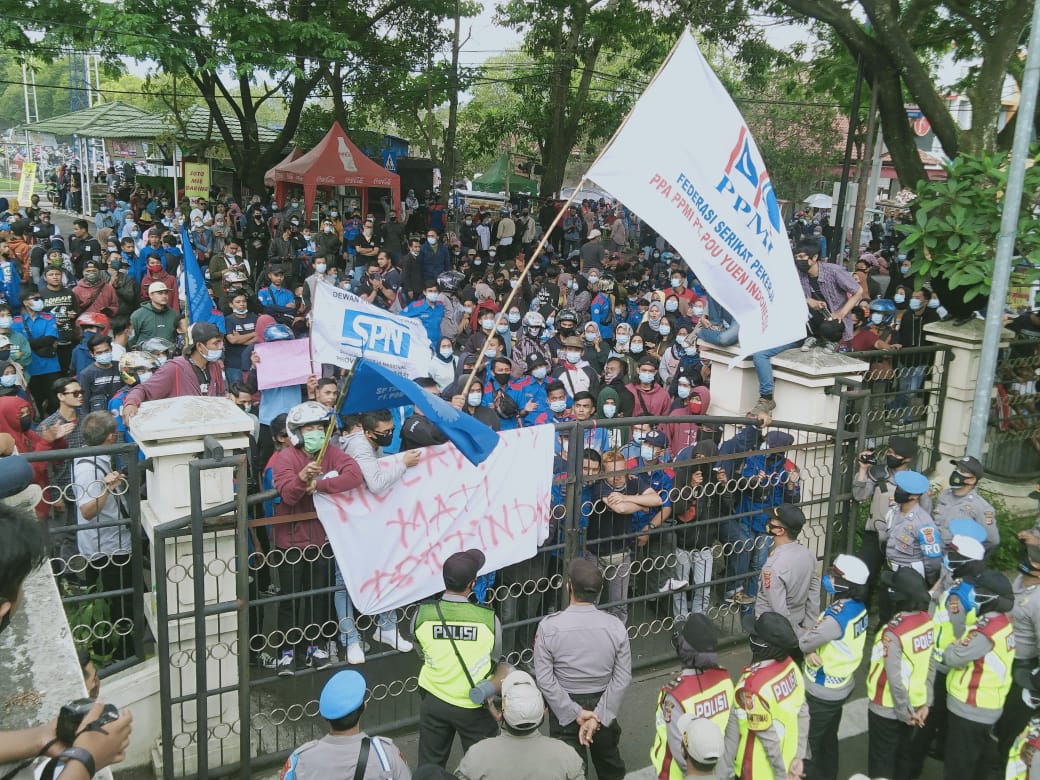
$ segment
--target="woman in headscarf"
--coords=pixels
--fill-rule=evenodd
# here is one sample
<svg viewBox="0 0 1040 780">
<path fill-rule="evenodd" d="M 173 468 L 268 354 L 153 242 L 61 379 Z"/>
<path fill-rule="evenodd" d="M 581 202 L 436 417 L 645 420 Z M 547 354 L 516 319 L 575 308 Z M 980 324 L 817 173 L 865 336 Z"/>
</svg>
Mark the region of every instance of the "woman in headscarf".
<svg viewBox="0 0 1040 780">
<path fill-rule="evenodd" d="M 67 447 L 64 437 L 74 429 L 75 423 L 53 426 L 38 432 L 32 429 L 33 417 L 32 406 L 30 402 L 15 395 L 0 397 L 0 433 L 7 433 L 14 439 L 15 453 L 20 454 L 58 449 Z M 37 461 L 32 464 L 34 478 L 33 482 L 44 489 L 49 485 L 48 466 L 47 461 Z M 49 505 L 41 501 L 35 508 L 39 519 L 46 519 L 49 513 Z"/>
</svg>

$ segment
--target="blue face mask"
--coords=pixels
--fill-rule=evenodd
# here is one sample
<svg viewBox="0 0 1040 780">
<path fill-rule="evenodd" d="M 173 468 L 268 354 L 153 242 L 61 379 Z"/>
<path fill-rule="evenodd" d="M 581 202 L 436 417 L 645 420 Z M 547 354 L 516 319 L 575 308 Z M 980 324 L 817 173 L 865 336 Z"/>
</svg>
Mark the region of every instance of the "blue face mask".
<svg viewBox="0 0 1040 780">
<path fill-rule="evenodd" d="M 921 300 L 916 298 L 911 298 L 908 303 L 909 308 L 912 310 L 919 310 L 921 307 Z"/>
<path fill-rule="evenodd" d="M 821 579 L 821 587 L 828 593 L 834 595 L 837 591 L 834 585 L 833 580 L 830 574 L 824 574 Z"/>
</svg>

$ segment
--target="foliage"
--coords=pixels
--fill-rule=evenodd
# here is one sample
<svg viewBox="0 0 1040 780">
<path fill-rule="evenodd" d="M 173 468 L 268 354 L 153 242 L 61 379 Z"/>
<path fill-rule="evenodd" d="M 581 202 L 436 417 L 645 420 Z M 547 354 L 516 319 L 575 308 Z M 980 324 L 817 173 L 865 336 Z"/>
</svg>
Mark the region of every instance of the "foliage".
<svg viewBox="0 0 1040 780">
<path fill-rule="evenodd" d="M 1002 495 L 981 488 L 978 492 L 995 508 L 995 517 L 1001 541 L 999 546 L 987 560 L 990 567 L 1000 571 L 1009 572 L 1017 570 L 1022 547 L 1017 538 L 1017 533 L 1034 525 L 1034 513 L 1012 511 L 1005 501 Z"/>
<path fill-rule="evenodd" d="M 990 293 L 994 271 L 996 243 L 1005 201 L 1009 158 L 1007 154 L 985 153 L 978 155 L 960 155 L 949 164 L 947 181 L 923 181 L 916 187 L 914 222 L 898 227 L 905 235 L 901 245 L 905 249 L 915 249 L 912 272 L 922 278 L 943 277 L 951 290 L 960 290 L 966 303 Z M 1040 200 L 1040 166 L 1032 165 L 1026 169 L 1026 178 L 1017 231 L 1016 252 L 1030 266 L 1029 273 L 1034 274 L 1032 266 L 1040 265 L 1040 220 L 1036 208 Z M 1038 150 L 1032 154 L 1035 161 Z"/>
<path fill-rule="evenodd" d="M 74 638 L 85 636 L 93 636 L 90 631 L 103 624 L 109 624 L 111 620 L 111 608 L 106 598 L 99 598 L 94 600 L 77 601 L 65 604 L 66 617 Z M 116 635 L 113 631 L 107 635 L 94 639 L 89 646 L 92 661 L 98 669 L 112 662 L 117 644 Z M 89 586 L 72 586 L 65 580 L 59 580 L 63 597 L 96 593 L 101 593 L 103 586 L 100 580 Z"/>
</svg>

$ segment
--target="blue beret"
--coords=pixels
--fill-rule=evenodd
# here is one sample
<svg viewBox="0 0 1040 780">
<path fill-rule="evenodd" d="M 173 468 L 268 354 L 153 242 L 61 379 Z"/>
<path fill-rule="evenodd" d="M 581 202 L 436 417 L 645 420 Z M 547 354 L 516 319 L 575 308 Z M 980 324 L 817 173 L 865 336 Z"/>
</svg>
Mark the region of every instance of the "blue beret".
<svg viewBox="0 0 1040 780">
<path fill-rule="evenodd" d="M 930 484 L 927 477 L 919 472 L 907 470 L 908 471 L 900 471 L 895 473 L 893 480 L 898 487 L 911 494 L 923 494 L 928 492 Z"/>
<path fill-rule="evenodd" d="M 948 525 L 951 536 L 963 535 L 972 538 L 981 543 L 985 543 L 987 539 L 987 533 L 985 528 L 981 524 L 974 520 L 969 518 L 954 518 L 949 521 Z"/>
<path fill-rule="evenodd" d="M 319 712 L 321 716 L 329 720 L 339 719 L 359 709 L 364 701 L 366 690 L 366 683 L 364 678 L 359 672 L 352 670 L 346 670 L 336 673 L 325 685 L 319 698 Z"/>
</svg>

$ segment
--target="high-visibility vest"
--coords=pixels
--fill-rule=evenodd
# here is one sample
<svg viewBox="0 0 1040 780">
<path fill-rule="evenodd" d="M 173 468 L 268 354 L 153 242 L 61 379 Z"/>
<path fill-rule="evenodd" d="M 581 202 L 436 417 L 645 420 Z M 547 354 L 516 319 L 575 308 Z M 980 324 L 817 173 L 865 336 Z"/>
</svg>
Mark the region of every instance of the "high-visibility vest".
<svg viewBox="0 0 1040 780">
<path fill-rule="evenodd" d="M 1017 737 L 1010 750 L 1006 767 L 1005 780 L 1028 780 L 1030 768 L 1037 752 L 1040 748 L 1040 717 L 1034 717 Z"/>
<path fill-rule="evenodd" d="M 926 611 L 900 614 L 879 631 L 872 649 L 871 661 L 867 681 L 867 694 L 869 699 L 878 705 L 890 708 L 894 706 L 884 661 L 888 652 L 901 652 L 901 681 L 908 694 L 910 706 L 916 708 L 926 705 L 928 701 L 928 674 L 935 634 L 934 622 Z M 899 648 L 890 648 L 884 637 L 890 632 L 896 636 Z"/>
<path fill-rule="evenodd" d="M 952 608 L 963 611 L 965 615 L 965 627 L 966 631 L 972 628 L 977 620 L 977 613 L 974 607 L 968 608 L 966 603 L 974 589 L 972 584 L 961 579 L 952 587 L 946 590 L 940 599 L 933 615 L 933 621 L 936 626 L 936 638 L 933 654 L 936 662 L 942 662 L 944 651 L 951 644 L 958 639 L 954 632 L 951 618 L 951 596 L 958 596 L 958 601 Z"/>
<path fill-rule="evenodd" d="M 868 616 L 865 606 L 860 602 L 850 599 L 835 601 L 821 616 L 821 620 L 825 617 L 832 617 L 842 627 L 842 634 L 839 638 L 828 642 L 815 651 L 821 661 L 821 666 L 815 666 L 806 661 L 805 670 L 806 679 L 826 688 L 840 689 L 847 686 L 862 662 L 868 626 Z"/>
<path fill-rule="evenodd" d="M 682 674 L 661 690 L 658 701 L 655 737 L 650 756 L 659 780 L 680 780 L 685 774 L 672 754 L 668 742 L 667 731 L 668 723 L 678 719 L 684 712 L 712 720 L 724 734 L 732 710 L 734 693 L 734 685 L 725 669 L 714 668 L 697 671 L 692 674 Z M 679 703 L 679 710 L 671 711 L 672 705 L 664 700 L 669 694 Z"/>
<path fill-rule="evenodd" d="M 993 648 L 983 657 L 958 668 L 950 669 L 947 676 L 947 691 L 949 696 L 964 704 L 985 709 L 1002 709 L 1012 682 L 1012 666 L 1014 659 L 1015 638 L 1011 621 L 1006 613 L 990 613 L 979 618 L 972 631 L 982 633 L 991 641 Z M 971 631 L 964 636 L 970 636 Z"/>
<path fill-rule="evenodd" d="M 418 686 L 446 702 L 464 708 L 475 709 L 484 705 L 474 703 L 470 698 L 471 682 L 478 683 L 490 676 L 493 666 L 492 654 L 495 640 L 494 614 L 490 609 L 467 602 L 442 601 L 421 604 L 415 618 L 415 638 L 423 653 L 424 661 L 418 676 Z M 444 617 L 443 624 L 436 610 L 438 602 Z M 468 677 L 459 660 L 459 655 L 469 671 Z M 453 649 L 452 640 L 459 654 Z"/>
<path fill-rule="evenodd" d="M 772 728 L 779 738 L 785 773 L 796 756 L 799 738 L 799 713 L 805 702 L 805 686 L 801 672 L 792 659 L 788 658 L 781 661 L 767 661 L 747 667 L 738 683 L 735 695 L 735 713 L 738 719 L 740 734 L 734 767 L 735 774 L 742 780 L 755 780 L 773 777 L 775 772 L 758 737 L 758 733 Z"/>
</svg>

